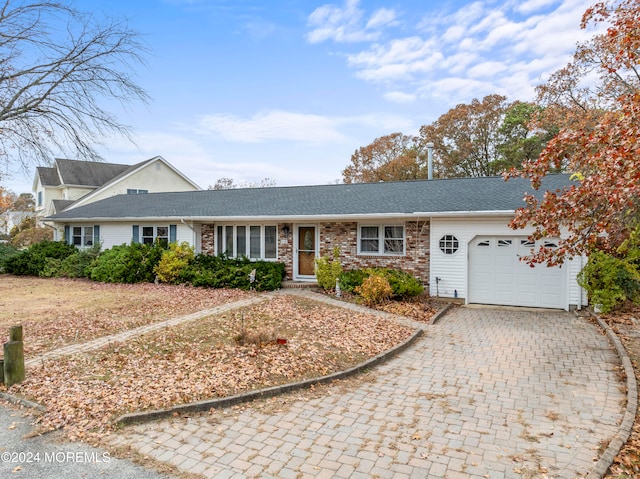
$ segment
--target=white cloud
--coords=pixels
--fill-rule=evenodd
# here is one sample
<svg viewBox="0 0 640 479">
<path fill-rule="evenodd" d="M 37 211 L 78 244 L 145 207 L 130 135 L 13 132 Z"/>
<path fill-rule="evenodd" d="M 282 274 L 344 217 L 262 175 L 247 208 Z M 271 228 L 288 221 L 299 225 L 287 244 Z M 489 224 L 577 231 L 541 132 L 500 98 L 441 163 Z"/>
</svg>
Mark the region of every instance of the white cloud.
<svg viewBox="0 0 640 479">
<path fill-rule="evenodd" d="M 314 143 L 333 141 L 341 141 L 346 138 L 336 127 L 336 122 L 328 118 L 317 115 L 295 113 L 275 110 L 273 111 L 259 113 L 250 118 L 241 118 L 236 116 L 220 114 L 206 115 L 199 120 L 197 129 L 199 133 L 217 135 L 229 141 L 247 143 L 260 142 L 270 140 L 283 140 Z"/>
<path fill-rule="evenodd" d="M 412 34 L 383 41 L 370 39 L 368 47 L 359 51 L 344 53 L 347 63 L 355 72 L 355 76 L 367 82 L 383 85 L 382 96 L 388 101 L 407 102 L 416 97 L 424 100 L 448 95 L 466 101 L 493 93 L 505 94 L 511 99 L 527 100 L 532 98 L 534 85 L 567 63 L 575 49 L 576 42 L 589 38 L 593 34 L 579 29 L 580 16 L 593 0 L 529 0 L 524 3 L 513 1 L 498 3 L 487 0 L 467 4 L 454 11 L 447 4 L 434 11 L 426 11 L 412 26 L 403 18 L 402 31 Z M 364 14 L 357 9 L 358 2 L 353 0 L 345 3 L 345 11 L 350 8 L 359 11 L 358 23 Z M 388 15 L 391 22 L 399 22 L 401 17 Z"/>
<path fill-rule="evenodd" d="M 374 29 L 386 26 L 394 23 L 396 16 L 395 10 L 382 8 L 373 13 L 366 25 L 366 29 Z"/>
<path fill-rule="evenodd" d="M 515 8 L 516 11 L 525 14 L 529 14 L 541 10 L 554 4 L 558 0 L 528 0 L 517 4 Z"/>
<path fill-rule="evenodd" d="M 397 91 L 391 91 L 393 92 L 388 92 L 383 95 L 385 99 L 391 102 L 396 103 L 406 104 L 415 102 L 417 98 L 416 94 L 412 93 L 408 93 Z"/>
<path fill-rule="evenodd" d="M 395 24 L 396 12 L 391 9 L 382 8 L 375 11 L 367 20 L 364 11 L 358 7 L 359 0 L 346 0 L 343 7 L 327 4 L 319 7 L 310 14 L 307 23 L 311 29 L 307 35 L 307 41 L 311 43 L 318 43 L 329 40 L 340 43 L 374 41 L 378 39 L 381 33 L 381 29 L 387 26 Z"/>
</svg>

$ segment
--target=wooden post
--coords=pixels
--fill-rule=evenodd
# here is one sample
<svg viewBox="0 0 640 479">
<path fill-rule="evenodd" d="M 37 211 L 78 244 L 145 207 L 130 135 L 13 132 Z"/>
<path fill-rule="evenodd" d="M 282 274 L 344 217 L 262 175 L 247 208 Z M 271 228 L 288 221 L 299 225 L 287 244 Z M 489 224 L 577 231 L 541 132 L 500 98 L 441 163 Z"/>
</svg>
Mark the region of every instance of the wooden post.
<svg viewBox="0 0 640 479">
<path fill-rule="evenodd" d="M 3 381 L 8 387 L 14 384 L 22 382 L 25 378 L 25 372 L 22 325 L 14 326 L 9 329 L 9 342 L 4 344 Z"/>
<path fill-rule="evenodd" d="M 4 360 L 2 359 L 0 359 L 0 384 L 4 384 Z"/>
<path fill-rule="evenodd" d="M 20 325 L 16 326 L 10 327 L 9 332 L 9 340 L 10 342 L 17 341 L 23 341 L 23 336 L 22 325 Z"/>
<path fill-rule="evenodd" d="M 23 341 L 12 341 L 4 344 L 4 381 L 7 387 L 9 387 L 14 384 L 22 382 L 25 378 L 25 370 L 23 346 Z"/>
</svg>

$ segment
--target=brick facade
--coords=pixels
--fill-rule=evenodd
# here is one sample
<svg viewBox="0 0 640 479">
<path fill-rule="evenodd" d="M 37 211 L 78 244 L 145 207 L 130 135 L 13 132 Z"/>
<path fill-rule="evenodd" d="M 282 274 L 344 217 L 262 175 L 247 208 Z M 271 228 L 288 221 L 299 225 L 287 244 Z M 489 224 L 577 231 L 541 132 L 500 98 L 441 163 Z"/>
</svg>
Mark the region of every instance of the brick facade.
<svg viewBox="0 0 640 479">
<path fill-rule="evenodd" d="M 320 223 L 320 255 L 331 255 L 334 247 L 338 246 L 340 250 L 340 259 L 344 270 L 372 267 L 386 267 L 394 269 L 401 269 L 417 277 L 427 286 L 429 279 L 430 230 L 428 221 L 407 221 L 405 225 L 405 256 L 358 255 L 357 234 L 358 223 L 354 222 L 342 223 Z"/>
<path fill-rule="evenodd" d="M 428 221 L 406 221 L 405 226 L 405 256 L 395 256 L 357 255 L 357 222 L 335 222 L 319 224 L 319 255 L 331 255 L 334 247 L 338 246 L 340 250 L 340 260 L 345 270 L 370 267 L 387 267 L 395 269 L 401 269 L 419 278 L 427 286 L 429 281 L 430 253 L 430 225 Z M 280 223 L 277 228 L 278 234 L 278 261 L 285 263 L 286 279 L 291 280 L 293 276 L 293 250 L 294 224 L 287 224 L 289 230 L 287 235 L 283 230 L 285 223 Z M 215 224 L 202 224 L 202 253 L 211 255 L 215 254 Z"/>
</svg>

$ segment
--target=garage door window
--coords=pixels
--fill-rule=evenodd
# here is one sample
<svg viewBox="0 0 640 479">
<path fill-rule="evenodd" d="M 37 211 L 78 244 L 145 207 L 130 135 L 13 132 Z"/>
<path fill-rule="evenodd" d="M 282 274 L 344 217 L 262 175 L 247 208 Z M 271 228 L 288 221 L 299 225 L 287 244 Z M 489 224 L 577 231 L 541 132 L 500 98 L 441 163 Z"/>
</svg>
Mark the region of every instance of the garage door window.
<svg viewBox="0 0 640 479">
<path fill-rule="evenodd" d="M 445 235 L 440 239 L 439 243 L 439 247 L 442 252 L 446 254 L 453 254 L 458 251 L 459 247 L 459 242 L 457 238 L 453 235 Z"/>
</svg>

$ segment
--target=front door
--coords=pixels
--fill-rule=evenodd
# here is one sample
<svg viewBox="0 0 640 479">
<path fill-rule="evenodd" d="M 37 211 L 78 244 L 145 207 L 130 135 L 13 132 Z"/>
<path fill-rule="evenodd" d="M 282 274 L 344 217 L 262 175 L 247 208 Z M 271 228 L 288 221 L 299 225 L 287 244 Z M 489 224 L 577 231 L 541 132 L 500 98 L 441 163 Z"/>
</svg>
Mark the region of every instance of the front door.
<svg viewBox="0 0 640 479">
<path fill-rule="evenodd" d="M 315 276 L 316 239 L 316 230 L 315 226 L 298 226 L 297 251 L 297 276 Z"/>
</svg>

